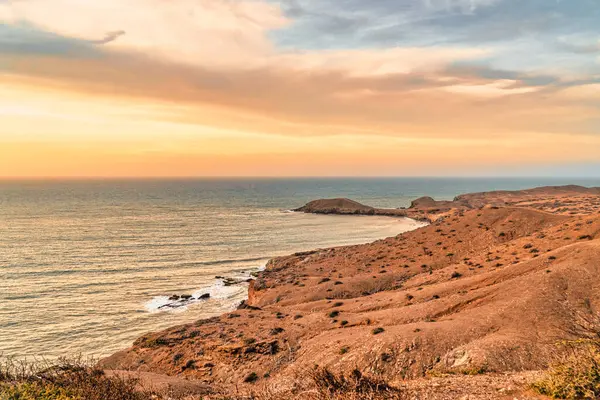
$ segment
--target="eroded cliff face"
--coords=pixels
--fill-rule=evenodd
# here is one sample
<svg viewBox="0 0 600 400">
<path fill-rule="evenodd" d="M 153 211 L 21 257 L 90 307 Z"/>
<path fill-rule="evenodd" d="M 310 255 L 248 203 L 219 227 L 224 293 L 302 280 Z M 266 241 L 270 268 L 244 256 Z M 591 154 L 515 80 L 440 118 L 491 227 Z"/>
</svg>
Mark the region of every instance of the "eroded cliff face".
<svg viewBox="0 0 600 400">
<path fill-rule="evenodd" d="M 391 380 L 419 377 L 431 372 L 509 371 L 544 368 L 557 340 L 577 336 L 581 316 L 593 315 L 600 307 L 600 196 L 591 190 L 538 190 L 509 195 L 511 199 L 499 206 L 497 193 L 490 194 L 491 206 L 480 193 L 474 196 L 482 207 L 474 209 L 453 208 L 427 227 L 369 244 L 311 251 L 274 259 L 250 286 L 248 303 L 236 312 L 143 336 L 132 347 L 101 362 L 107 368 L 149 371 L 192 378 L 222 387 L 241 385 L 248 374 L 255 373 L 259 380 L 285 385 L 292 377 L 317 364 L 340 372 L 356 368 Z"/>
</svg>

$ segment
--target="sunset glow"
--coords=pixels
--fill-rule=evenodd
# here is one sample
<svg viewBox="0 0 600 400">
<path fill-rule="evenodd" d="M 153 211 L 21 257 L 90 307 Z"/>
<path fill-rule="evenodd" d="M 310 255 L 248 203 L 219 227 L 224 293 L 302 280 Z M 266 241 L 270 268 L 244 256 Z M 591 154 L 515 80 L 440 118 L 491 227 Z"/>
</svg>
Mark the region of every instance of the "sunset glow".
<svg viewBox="0 0 600 400">
<path fill-rule="evenodd" d="M 553 2 L 533 0 L 519 8 L 510 0 L 428 0 L 384 2 L 321 0 L 143 0 L 94 2 L 82 0 L 2 0 L 0 4 L 0 177 L 248 176 L 554 175 L 560 173 L 598 176 L 600 165 L 600 9 L 594 1 Z"/>
</svg>

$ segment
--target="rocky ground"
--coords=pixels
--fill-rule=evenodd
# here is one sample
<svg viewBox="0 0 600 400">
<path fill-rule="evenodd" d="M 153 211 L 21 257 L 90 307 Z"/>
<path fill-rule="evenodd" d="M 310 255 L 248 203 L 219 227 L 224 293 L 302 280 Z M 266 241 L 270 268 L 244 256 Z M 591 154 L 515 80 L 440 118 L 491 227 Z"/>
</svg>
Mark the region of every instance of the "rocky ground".
<svg viewBox="0 0 600 400">
<path fill-rule="evenodd" d="M 251 282 L 248 302 L 234 312 L 143 336 L 130 348 L 101 361 L 103 368 L 163 374 L 211 387 L 249 389 L 264 385 L 292 391 L 305 372 L 318 365 L 339 373 L 356 369 L 408 388 L 418 399 L 514 399 L 537 398 L 526 389 L 537 374 L 530 372 L 545 369 L 558 340 L 586 336 L 586 323 L 600 305 L 600 190 L 573 186 L 513 192 L 493 192 L 459 196 L 452 202 L 438 202 L 428 198 L 418 199 L 406 212 L 427 217 L 433 223 L 421 229 L 365 245 L 317 250 L 272 260 L 256 280 Z M 346 211 L 354 207 L 368 213 L 368 207 L 336 200 Z M 319 206 L 330 207 L 326 200 Z"/>
</svg>

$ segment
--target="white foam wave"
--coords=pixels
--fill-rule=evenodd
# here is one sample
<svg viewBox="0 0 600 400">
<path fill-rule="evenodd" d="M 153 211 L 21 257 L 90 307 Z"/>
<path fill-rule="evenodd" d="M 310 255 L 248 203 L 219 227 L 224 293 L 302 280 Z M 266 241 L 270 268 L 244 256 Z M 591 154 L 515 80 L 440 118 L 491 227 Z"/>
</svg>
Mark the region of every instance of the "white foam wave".
<svg viewBox="0 0 600 400">
<path fill-rule="evenodd" d="M 236 300 L 236 302 L 247 293 L 247 285 L 246 281 L 251 278 L 251 272 L 260 271 L 265 270 L 267 261 L 260 266 L 255 268 L 248 272 L 246 271 L 235 274 L 231 274 L 226 278 L 236 283 L 226 284 L 223 279 L 216 279 L 214 283 L 210 286 L 198 289 L 192 293 L 192 299 L 187 299 L 171 300 L 169 296 L 156 296 L 144 304 L 144 308 L 150 313 L 165 312 L 182 312 L 187 311 L 189 306 L 199 303 L 211 301 L 225 302 L 224 307 L 228 309 L 233 305 L 226 300 Z M 211 295 L 207 300 L 201 297 L 207 294 Z"/>
<path fill-rule="evenodd" d="M 186 305 L 182 305 L 177 307 L 169 307 L 167 306 L 175 303 L 171 300 L 170 301 L 168 296 L 157 296 L 144 304 L 146 310 L 151 313 L 164 312 L 168 311 L 169 312 L 183 312 L 188 309 Z"/>
</svg>

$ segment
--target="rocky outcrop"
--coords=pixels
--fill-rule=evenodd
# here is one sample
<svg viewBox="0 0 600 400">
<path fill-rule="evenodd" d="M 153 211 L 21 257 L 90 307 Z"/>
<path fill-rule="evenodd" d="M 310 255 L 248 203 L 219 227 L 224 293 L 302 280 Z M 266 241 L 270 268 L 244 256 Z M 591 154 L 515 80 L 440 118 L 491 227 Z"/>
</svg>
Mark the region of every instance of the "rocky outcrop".
<svg viewBox="0 0 600 400">
<path fill-rule="evenodd" d="M 431 211 L 434 210 L 438 212 L 451 210 L 457 208 L 470 208 L 468 204 L 460 201 L 436 201 L 435 199 L 426 196 L 417 199 L 411 202 L 410 210 L 427 210 Z"/>
<path fill-rule="evenodd" d="M 304 206 L 293 211 L 299 212 L 319 214 L 337 214 L 360 215 L 376 215 L 376 209 L 372 207 L 364 205 L 358 202 L 349 199 L 341 198 L 336 199 L 322 199 L 309 202 Z"/>
<path fill-rule="evenodd" d="M 427 214 L 424 209 L 406 209 L 402 208 L 392 209 L 387 209 L 371 207 L 349 199 L 320 199 L 308 203 L 304 206 L 293 211 L 300 212 L 318 214 L 353 215 L 387 216 L 396 217 L 406 217 L 421 221 L 431 222 Z"/>
</svg>

